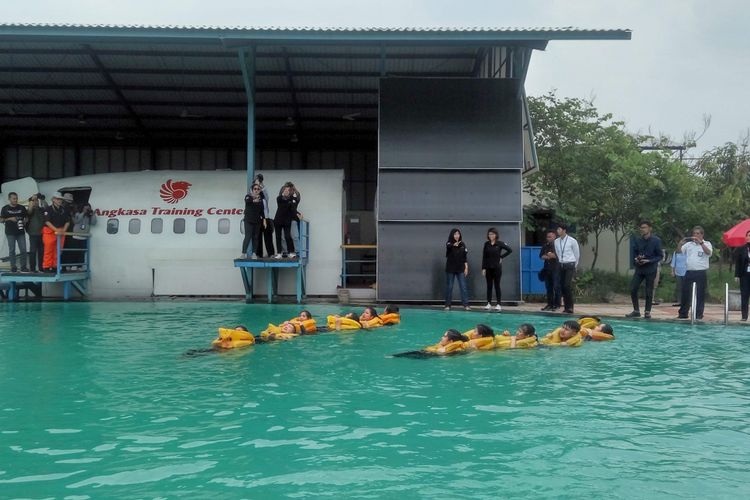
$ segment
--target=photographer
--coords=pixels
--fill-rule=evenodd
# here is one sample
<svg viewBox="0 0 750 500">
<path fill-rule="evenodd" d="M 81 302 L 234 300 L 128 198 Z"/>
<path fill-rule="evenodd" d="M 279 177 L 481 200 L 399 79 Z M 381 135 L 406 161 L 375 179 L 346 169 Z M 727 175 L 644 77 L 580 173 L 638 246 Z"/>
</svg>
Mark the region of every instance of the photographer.
<svg viewBox="0 0 750 500">
<path fill-rule="evenodd" d="M 73 215 L 73 232 L 74 234 L 65 246 L 68 255 L 68 259 L 64 259 L 64 263 L 70 263 L 74 264 L 73 269 L 85 263 L 85 253 L 77 250 L 82 250 L 88 247 L 87 241 L 91 226 L 97 224 L 97 218 L 89 203 L 85 203 L 78 208 Z"/>
<path fill-rule="evenodd" d="M 711 243 L 704 239 L 704 229 L 700 226 L 695 226 L 692 230 L 692 236 L 685 238 L 678 244 L 677 251 L 683 253 L 686 258 L 686 272 L 683 282 L 681 302 L 678 318 L 687 319 L 689 310 L 691 305 L 692 285 L 696 283 L 696 308 L 694 312 L 696 319 L 703 319 L 705 295 L 707 284 L 707 271 L 709 267 L 709 259 L 713 252 Z"/>
<path fill-rule="evenodd" d="M 631 239 L 631 255 L 635 255 L 634 262 L 635 271 L 631 283 L 631 298 L 633 306 L 633 311 L 625 316 L 631 318 L 640 317 L 640 312 L 638 296 L 640 285 L 645 279 L 645 305 L 644 318 L 650 319 L 653 300 L 654 283 L 656 278 L 658 265 L 663 256 L 662 246 L 660 238 L 652 234 L 652 226 L 650 222 L 644 220 L 639 223 L 641 237 Z"/>
<path fill-rule="evenodd" d="M 263 241 L 265 244 L 266 253 L 268 257 L 272 257 L 275 252 L 273 242 L 273 237 L 274 229 L 273 220 L 269 216 L 269 211 L 268 207 L 269 199 L 268 193 L 263 183 L 264 179 L 263 175 L 259 173 L 254 177 L 254 184 L 259 186 L 261 191 L 261 195 L 264 204 L 263 225 L 261 231 Z M 260 245 L 257 250 L 257 255 L 262 258 L 263 255 L 262 248 Z"/>
</svg>

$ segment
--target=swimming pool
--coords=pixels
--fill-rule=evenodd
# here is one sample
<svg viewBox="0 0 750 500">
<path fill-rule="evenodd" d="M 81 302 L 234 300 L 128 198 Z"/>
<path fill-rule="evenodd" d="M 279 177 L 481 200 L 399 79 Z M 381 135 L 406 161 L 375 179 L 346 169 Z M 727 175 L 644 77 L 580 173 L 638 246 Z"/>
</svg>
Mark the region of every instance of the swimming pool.
<svg viewBox="0 0 750 500">
<path fill-rule="evenodd" d="M 246 324 L 255 334 L 266 324 L 295 315 L 298 307 L 201 302 L 123 303 L 39 303 L 3 305 L 0 344 L 0 496 L 32 498 L 252 497 L 443 498 L 553 497 L 664 498 L 741 498 L 750 494 L 750 343 L 747 329 L 648 322 L 615 322 L 616 342 L 588 343 L 580 348 L 475 353 L 464 356 L 423 360 L 386 357 L 390 354 L 434 343 L 445 328 L 467 329 L 480 321 L 509 329 L 530 318 L 541 332 L 552 328 L 560 318 L 404 309 L 401 325 L 365 332 L 324 334 L 218 354 L 186 358 L 184 351 L 208 346 L 219 325 Z M 307 307 L 317 316 L 343 310 L 333 305 Z"/>
</svg>

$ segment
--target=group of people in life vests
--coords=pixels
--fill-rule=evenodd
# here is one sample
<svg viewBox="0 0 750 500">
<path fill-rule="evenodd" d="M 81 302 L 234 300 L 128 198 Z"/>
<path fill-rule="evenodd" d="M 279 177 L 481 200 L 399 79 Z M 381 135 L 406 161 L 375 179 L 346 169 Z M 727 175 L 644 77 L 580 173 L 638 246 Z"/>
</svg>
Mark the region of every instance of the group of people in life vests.
<svg viewBox="0 0 750 500">
<path fill-rule="evenodd" d="M 400 323 L 400 315 L 398 306 L 388 305 L 380 315 L 373 307 L 366 307 L 360 316 L 353 312 L 342 315 L 330 315 L 326 317 L 326 325 L 318 326 L 310 311 L 302 310 L 298 316 L 278 324 L 270 324 L 256 336 L 249 331 L 245 326 L 239 325 L 233 328 L 219 328 L 219 336 L 211 343 L 215 349 L 231 349 L 248 346 L 253 344 L 278 340 L 289 340 L 302 335 L 311 335 L 324 331 L 371 329 Z"/>
</svg>

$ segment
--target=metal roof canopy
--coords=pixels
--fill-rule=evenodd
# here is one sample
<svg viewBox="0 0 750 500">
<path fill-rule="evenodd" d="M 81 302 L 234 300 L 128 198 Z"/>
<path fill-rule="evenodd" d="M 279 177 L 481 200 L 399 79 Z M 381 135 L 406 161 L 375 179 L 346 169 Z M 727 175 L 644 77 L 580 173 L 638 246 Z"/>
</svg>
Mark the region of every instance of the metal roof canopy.
<svg viewBox="0 0 750 500">
<path fill-rule="evenodd" d="M 377 135 L 378 86 L 380 77 L 479 77 L 482 64 L 499 48 L 506 50 L 495 77 L 525 78 L 532 50 L 544 50 L 549 40 L 627 40 L 632 36 L 630 30 L 586 30 L 571 28 L 384 29 L 380 28 L 345 29 L 110 26 L 0 24 L 0 140 L 6 143 L 145 144 L 175 144 L 235 146 L 251 139 L 246 132 L 254 128 L 258 145 L 282 145 L 293 148 L 330 143 L 375 143 Z"/>
</svg>

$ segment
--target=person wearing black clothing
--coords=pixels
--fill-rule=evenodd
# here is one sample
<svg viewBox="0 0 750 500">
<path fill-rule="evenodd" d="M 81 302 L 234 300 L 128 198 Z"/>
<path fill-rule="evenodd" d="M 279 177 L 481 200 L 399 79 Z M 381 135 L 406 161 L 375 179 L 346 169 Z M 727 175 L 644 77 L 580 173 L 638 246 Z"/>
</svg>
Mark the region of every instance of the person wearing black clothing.
<svg viewBox="0 0 750 500">
<path fill-rule="evenodd" d="M 512 253 L 512 249 L 502 241 L 498 241 L 498 231 L 493 227 L 488 230 L 487 237 L 488 241 L 485 242 L 483 250 L 482 267 L 482 274 L 486 277 L 487 295 L 487 304 L 484 309 L 491 310 L 492 287 L 494 283 L 495 292 L 497 300 L 496 310 L 501 312 L 501 291 L 500 284 L 502 273 L 502 260 Z"/>
<path fill-rule="evenodd" d="M 269 209 L 268 205 L 270 199 L 267 191 L 263 183 L 264 179 L 262 174 L 258 173 L 255 177 L 254 184 L 259 185 L 262 199 L 264 200 L 264 215 L 263 222 L 262 237 L 268 257 L 273 257 L 275 251 L 273 241 L 273 234 L 274 230 L 273 221 L 269 216 Z M 256 253 L 259 257 L 263 256 L 262 248 L 259 247 Z"/>
<path fill-rule="evenodd" d="M 750 298 L 750 230 L 746 234 L 746 244 L 736 249 L 735 258 L 735 280 L 740 283 L 741 301 L 741 315 L 742 321 L 748 321 L 748 309 Z"/>
<path fill-rule="evenodd" d="M 544 262 L 543 269 L 543 273 L 546 290 L 547 302 L 546 306 L 541 309 L 542 311 L 551 310 L 557 310 L 561 305 L 560 263 L 555 250 L 555 240 L 557 235 L 555 230 L 548 230 L 546 233 L 546 243 L 541 247 L 539 256 Z"/>
<path fill-rule="evenodd" d="M 57 255 L 58 243 L 58 239 L 60 249 L 64 248 L 65 236 L 71 222 L 71 216 L 69 211 L 63 204 L 63 197 L 61 193 L 57 192 L 52 197 L 52 204 L 48 206 L 44 209 L 44 217 L 45 225 L 42 230 L 42 234 L 44 249 L 43 268 L 43 272 L 55 272 L 58 265 Z"/>
<path fill-rule="evenodd" d="M 653 299 L 654 282 L 657 274 L 657 267 L 663 256 L 661 241 L 658 237 L 652 234 L 652 227 L 650 221 L 641 221 L 639 227 L 642 237 L 631 239 L 631 254 L 634 258 L 635 271 L 631 283 L 631 298 L 634 310 L 625 317 L 640 317 L 638 294 L 641 282 L 646 281 L 644 318 L 650 319 Z"/>
<path fill-rule="evenodd" d="M 299 220 L 299 215 L 297 208 L 300 199 L 294 195 L 294 190 L 293 186 L 285 185 L 282 189 L 281 193 L 277 198 L 277 210 L 274 219 L 274 224 L 276 232 L 276 248 L 277 252 L 274 257 L 278 259 L 282 257 L 281 234 L 283 232 L 286 245 L 286 250 L 288 257 L 292 258 L 296 257 L 293 240 L 291 234 L 291 224 L 293 220 Z"/>
<path fill-rule="evenodd" d="M 445 306 L 445 310 L 450 310 L 452 299 L 453 283 L 456 278 L 458 281 L 461 294 L 462 305 L 466 310 L 470 310 L 468 302 L 468 293 L 466 279 L 469 271 L 468 267 L 467 256 L 468 251 L 462 239 L 461 231 L 455 227 L 450 233 L 446 246 L 446 265 L 445 269 L 446 275 Z"/>
<path fill-rule="evenodd" d="M 262 253 L 261 244 L 261 233 L 264 220 L 263 218 L 264 212 L 264 201 L 261 196 L 261 189 L 259 185 L 253 184 L 250 192 L 245 197 L 245 210 L 244 219 L 245 235 L 242 246 L 242 254 L 241 258 L 246 258 L 249 252 L 248 246 L 252 241 L 252 259 L 258 258 L 259 252 Z"/>
<path fill-rule="evenodd" d="M 18 245 L 20 255 L 21 267 L 21 272 L 29 272 L 27 265 L 25 224 L 27 220 L 27 212 L 26 208 L 18 203 L 18 195 L 14 192 L 10 192 L 8 198 L 9 204 L 2 207 L 0 211 L 0 222 L 5 222 L 5 233 L 8 244 L 9 258 L 11 268 L 11 272 L 17 272 L 16 261 L 16 245 Z"/>
</svg>

